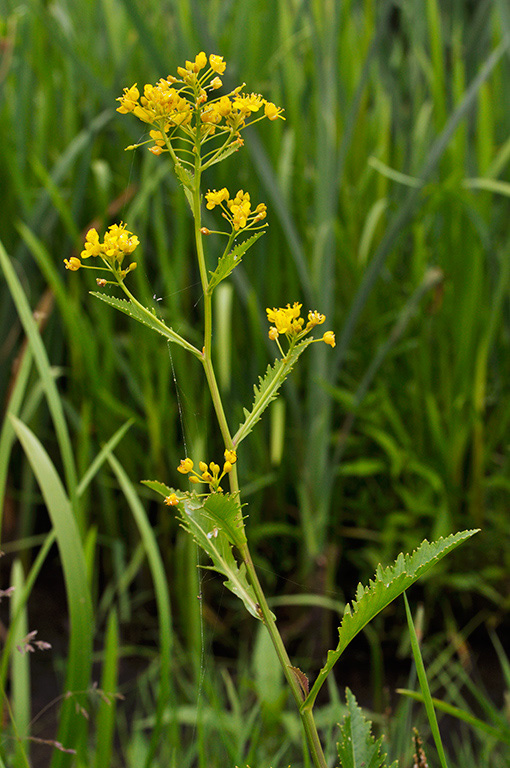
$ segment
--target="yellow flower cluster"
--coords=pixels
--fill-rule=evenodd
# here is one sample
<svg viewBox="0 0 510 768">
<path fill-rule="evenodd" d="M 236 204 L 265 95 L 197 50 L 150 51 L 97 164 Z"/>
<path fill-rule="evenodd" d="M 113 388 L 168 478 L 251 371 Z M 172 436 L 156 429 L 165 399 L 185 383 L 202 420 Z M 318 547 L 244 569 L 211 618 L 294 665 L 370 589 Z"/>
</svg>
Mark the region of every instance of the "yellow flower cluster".
<svg viewBox="0 0 510 768">
<path fill-rule="evenodd" d="M 262 118 L 253 116 L 263 108 L 263 116 L 272 121 L 283 118 L 281 108 L 263 98 L 260 94 L 253 93 L 249 94 L 242 93 L 243 84 L 226 95 L 211 98 L 212 93 L 223 86 L 221 78 L 227 66 L 222 57 L 212 53 L 208 58 L 204 52 L 200 52 L 193 61 L 185 61 L 185 67 L 177 67 L 177 76 L 170 75 L 159 80 L 155 85 L 145 84 L 142 95 L 136 84 L 128 88 L 124 88 L 123 95 L 118 98 L 120 105 L 116 110 L 122 114 L 131 113 L 154 128 L 149 132 L 153 143 L 149 150 L 158 155 L 165 151 L 171 151 L 171 142 L 178 128 L 180 137 L 196 145 L 197 138 L 200 144 L 217 131 L 227 135 L 227 145 L 242 145 L 240 131 L 248 124 Z"/>
<path fill-rule="evenodd" d="M 223 188 L 219 191 L 213 190 L 207 192 L 205 196 L 206 200 L 206 206 L 210 211 L 219 205 L 222 209 L 222 216 L 229 221 L 233 231 L 252 228 L 266 217 L 267 209 L 265 203 L 260 203 L 252 212 L 250 197 L 249 193 L 239 190 L 233 199 L 230 198 L 230 194 L 227 188 Z"/>
<path fill-rule="evenodd" d="M 106 266 L 106 270 L 114 273 L 118 280 L 123 280 L 128 273 L 136 268 L 136 262 L 131 262 L 126 269 L 122 269 L 122 264 L 126 255 L 131 255 L 139 244 L 139 238 L 128 230 L 121 221 L 120 225 L 114 224 L 110 226 L 104 236 L 104 240 L 100 243 L 99 234 L 95 228 L 90 229 L 87 233 L 84 247 L 79 258 L 73 257 L 64 260 L 66 268 L 72 271 L 76 271 L 82 267 L 102 270 L 104 268 L 82 264 L 82 260 L 99 256 Z M 107 281 L 98 278 L 99 285 L 104 285 Z"/>
<path fill-rule="evenodd" d="M 292 346 L 310 332 L 315 326 L 323 324 L 327 318 L 316 310 L 308 312 L 308 322 L 304 327 L 304 318 L 301 317 L 301 303 L 295 302 L 293 305 L 287 304 L 285 308 L 266 308 L 268 322 L 275 324 L 270 327 L 269 334 L 269 338 L 276 341 L 283 355 L 281 347 L 278 340 L 280 335 L 285 335 Z M 327 331 L 320 340 L 333 347 L 335 346 L 335 334 L 331 331 Z"/>
<path fill-rule="evenodd" d="M 226 449 L 224 453 L 225 460 L 222 469 L 214 462 L 207 463 L 203 461 L 199 461 L 199 468 L 200 472 L 194 471 L 194 462 L 189 458 L 182 459 L 177 469 L 180 473 L 189 475 L 189 482 L 196 484 L 199 483 L 207 483 L 212 492 L 223 492 L 219 484 L 223 477 L 231 471 L 233 466 L 237 460 L 237 455 L 235 451 Z"/>
</svg>

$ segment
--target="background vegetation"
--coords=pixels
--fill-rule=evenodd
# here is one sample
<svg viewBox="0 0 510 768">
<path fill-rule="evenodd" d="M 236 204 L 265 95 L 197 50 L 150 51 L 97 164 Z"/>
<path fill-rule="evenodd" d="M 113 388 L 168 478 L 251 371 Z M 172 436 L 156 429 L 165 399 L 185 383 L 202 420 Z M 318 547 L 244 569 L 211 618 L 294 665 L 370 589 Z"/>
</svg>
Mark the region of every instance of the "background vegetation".
<svg viewBox="0 0 510 768">
<path fill-rule="evenodd" d="M 209 186 L 248 189 L 254 202 L 266 201 L 270 228 L 218 296 L 216 345 L 221 385 L 231 402 L 232 426 L 252 397 L 252 384 L 271 360 L 264 309 L 298 300 L 325 313 L 338 339 L 335 351 L 315 344 L 270 414 L 246 443 L 239 466 L 259 565 L 296 662 L 313 676 L 334 639 L 337 615 L 360 579 L 423 540 L 474 526 L 483 530 L 410 595 L 422 601 L 432 688 L 503 729 L 504 652 L 496 638 L 508 630 L 510 465 L 508 453 L 510 332 L 508 215 L 510 143 L 510 12 L 505 0 L 383 0 L 178 1 L 102 0 L 0 1 L 0 141 L 1 237 L 6 253 L 0 291 L 0 399 L 24 424 L 5 419 L 0 441 L 0 493 L 3 497 L 3 587 L 18 585 L 5 624 L 0 679 L 11 701 L 0 752 L 4 764 L 22 765 L 30 752 L 35 764 L 111 766 L 305 766 L 297 719 L 290 712 L 266 641 L 212 577 L 199 575 L 196 548 L 138 480 L 155 478 L 177 483 L 175 468 L 183 454 L 212 455 L 221 449 L 198 365 L 89 296 L 89 275 L 65 273 L 62 262 L 80 248 L 86 229 L 123 219 L 143 243 L 142 261 L 131 282 L 139 296 L 190 337 L 200 310 L 190 216 L 181 190 L 165 164 L 146 151 L 124 152 L 124 147 L 142 138 L 140 122 L 115 112 L 115 99 L 126 85 L 154 82 L 200 50 L 222 54 L 228 63 L 227 87 L 243 82 L 285 108 L 286 123 L 252 129 L 241 152 L 209 172 Z M 334 733 L 347 683 L 390 737 L 390 755 L 411 762 L 411 725 L 422 723 L 420 711 L 393 694 L 396 683 L 414 684 L 400 605 L 361 641 L 331 687 L 319 719 L 325 736 Z M 496 737 L 475 735 L 445 720 L 451 765 L 508 765 L 508 754 Z M 14 645 L 33 628 L 54 649 L 20 656 Z M 78 750 L 78 759 L 49 745 L 23 739 L 29 734 Z M 93 679 L 104 692 L 122 691 L 123 704 L 90 688 Z M 73 695 L 53 704 L 29 725 L 53 697 L 72 689 Z M 480 679 L 490 674 L 492 696 L 485 695 Z"/>
</svg>

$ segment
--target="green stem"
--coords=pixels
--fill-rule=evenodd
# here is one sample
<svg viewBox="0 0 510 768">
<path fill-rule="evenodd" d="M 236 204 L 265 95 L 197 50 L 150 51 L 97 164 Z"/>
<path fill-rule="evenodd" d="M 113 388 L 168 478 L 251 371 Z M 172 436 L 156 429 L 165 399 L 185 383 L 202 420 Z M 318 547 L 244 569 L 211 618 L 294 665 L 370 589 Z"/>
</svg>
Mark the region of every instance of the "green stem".
<svg viewBox="0 0 510 768">
<path fill-rule="evenodd" d="M 201 358 L 211 395 L 213 405 L 226 449 L 233 449 L 233 443 L 216 379 L 212 359 L 212 298 L 208 288 L 208 281 L 201 229 L 201 201 L 200 182 L 201 178 L 200 153 L 200 137 L 197 135 L 193 197 L 193 211 L 196 248 L 204 300 L 204 347 L 202 351 Z M 293 671 L 293 667 L 262 588 L 247 544 L 239 551 L 246 568 L 247 575 L 256 595 L 261 617 L 269 634 L 300 714 L 306 738 L 312 757 L 315 768 L 328 768 L 324 755 L 311 709 L 301 710 L 304 698 L 299 682 Z M 230 488 L 233 493 L 239 493 L 239 488 L 236 464 L 229 474 Z"/>
<path fill-rule="evenodd" d="M 314 719 L 312 709 L 301 710 L 301 706 L 304 700 L 303 692 L 293 671 L 293 667 L 280 634 L 276 625 L 276 621 L 269 607 L 249 551 L 248 543 L 239 551 L 246 567 L 247 574 L 256 596 L 262 618 L 273 644 L 285 676 L 297 705 L 315 768 L 328 768 L 324 755 Z"/>
</svg>

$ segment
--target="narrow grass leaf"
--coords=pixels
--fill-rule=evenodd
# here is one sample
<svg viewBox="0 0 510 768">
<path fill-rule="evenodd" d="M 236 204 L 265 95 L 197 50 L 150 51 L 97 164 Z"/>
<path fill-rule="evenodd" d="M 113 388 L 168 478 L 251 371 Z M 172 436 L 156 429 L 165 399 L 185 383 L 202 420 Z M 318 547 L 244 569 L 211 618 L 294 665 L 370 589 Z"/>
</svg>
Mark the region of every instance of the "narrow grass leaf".
<svg viewBox="0 0 510 768">
<path fill-rule="evenodd" d="M 119 632 L 117 615 L 114 608 L 108 617 L 105 642 L 103 668 L 101 678 L 100 690 L 101 700 L 96 717 L 96 748 L 94 764 L 94 768 L 109 768 L 112 764 L 116 718 L 117 685 L 119 653 Z"/>
<path fill-rule="evenodd" d="M 337 374 L 343 364 L 355 327 L 375 283 L 389 255 L 406 226 L 420 198 L 421 190 L 431 177 L 436 168 L 459 124 L 466 116 L 475 103 L 480 88 L 490 75 L 510 46 L 510 38 L 505 38 L 502 42 L 487 58 L 479 73 L 468 88 L 461 102 L 450 117 L 444 129 L 431 146 L 418 176 L 422 183 L 411 191 L 391 222 L 364 275 L 353 301 L 338 341 L 335 357 L 335 365 Z"/>
<path fill-rule="evenodd" d="M 415 627 L 406 594 L 403 594 L 411 643 L 417 674 L 421 689 L 428 718 L 438 755 L 442 768 L 448 768 L 433 702 L 421 653 Z"/>
<path fill-rule="evenodd" d="M 0 262 L 19 316 L 29 342 L 37 369 L 44 387 L 49 409 L 52 417 L 64 467 L 68 490 L 72 499 L 76 490 L 76 471 L 71 442 L 64 414 L 62 402 L 57 389 L 44 346 L 25 294 L 8 256 L 0 241 Z"/>
<path fill-rule="evenodd" d="M 171 677 L 173 637 L 171 613 L 170 595 L 164 567 L 154 531 L 148 519 L 147 514 L 127 474 L 115 456 L 110 454 L 108 459 L 127 501 L 144 545 L 153 581 L 155 596 L 158 612 L 160 660 L 161 667 L 160 682 L 154 729 L 151 735 L 149 750 L 144 765 L 148 768 L 152 763 L 159 742 L 162 736 L 164 711 L 171 705 L 175 694 L 170 682 Z M 171 722 L 169 736 L 175 743 L 176 735 Z"/>
<path fill-rule="evenodd" d="M 28 742 L 31 705 L 30 666 L 30 654 L 24 646 L 23 641 L 28 635 L 29 630 L 26 603 L 22 602 L 24 579 L 23 566 L 17 558 L 12 565 L 10 585 L 15 588 L 10 600 L 10 612 L 11 622 L 15 621 L 17 641 L 11 651 L 11 706 L 14 719 L 16 732 L 20 740 L 16 743 L 16 764 L 22 765 L 25 757 Z"/>
<path fill-rule="evenodd" d="M 41 443 L 28 427 L 15 417 L 11 417 L 15 430 L 29 461 L 40 488 L 54 528 L 62 565 L 67 596 L 70 622 L 70 637 L 66 676 L 66 690 L 74 695 L 87 690 L 90 680 L 93 631 L 94 632 L 91 597 L 87 587 L 87 575 L 83 547 L 72 507 L 55 468 Z M 61 712 L 58 739 L 68 749 L 80 741 L 85 725 L 82 718 L 76 716 L 75 702 L 71 696 L 64 701 Z M 55 751 L 51 768 L 60 768 L 70 763 L 70 757 L 63 752 Z"/>
<path fill-rule="evenodd" d="M 497 728 L 481 720 L 477 717 L 466 711 L 434 697 L 433 696 L 432 703 L 434 708 L 465 723 L 471 727 L 479 731 L 486 736 L 501 741 L 510 746 L 510 727 L 506 728 Z M 419 702 L 425 703 L 425 698 L 423 694 L 418 692 L 406 689 L 396 689 L 397 693 Z"/>
</svg>

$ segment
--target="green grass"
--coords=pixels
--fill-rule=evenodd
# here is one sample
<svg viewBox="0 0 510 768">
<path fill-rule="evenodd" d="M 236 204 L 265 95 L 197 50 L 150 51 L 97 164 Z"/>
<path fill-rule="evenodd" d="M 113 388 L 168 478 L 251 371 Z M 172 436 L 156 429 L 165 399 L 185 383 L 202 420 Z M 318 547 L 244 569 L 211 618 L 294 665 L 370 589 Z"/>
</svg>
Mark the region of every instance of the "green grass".
<svg viewBox="0 0 510 768">
<path fill-rule="evenodd" d="M 0 398 L 23 423 L 26 455 L 17 443 L 11 419 L 6 417 L 0 437 L 0 494 L 7 493 L 5 539 L 36 537 L 68 535 L 78 559 L 63 564 L 63 581 L 71 591 L 79 567 L 97 626 L 84 633 L 71 626 L 70 649 L 93 640 L 104 665 L 102 685 L 115 685 L 117 662 L 130 654 L 147 662 L 145 681 L 130 691 L 138 725 L 158 712 L 156 722 L 132 730 L 119 702 L 110 720 L 102 703 L 91 722 L 105 738 L 89 765 L 107 766 L 113 746 L 112 717 L 124 740 L 115 764 L 216 765 L 304 765 L 297 723 L 287 711 L 284 727 L 271 720 L 270 705 L 261 695 L 260 670 L 249 670 L 253 631 L 214 581 L 205 582 L 202 613 L 198 605 L 197 554 L 166 510 L 156 506 L 138 481 L 156 477 L 173 484 L 185 444 L 196 454 L 221 450 L 199 368 L 182 352 L 87 295 L 95 286 L 85 275 L 65 272 L 62 262 L 81 246 L 84 230 L 123 219 L 142 241 L 141 268 L 132 275 L 133 291 L 194 342 L 201 309 L 193 251 L 191 221 L 181 189 L 159 160 L 143 150 L 123 152 L 141 137 L 140 122 L 115 112 L 115 100 L 124 86 L 154 81 L 200 50 L 222 54 L 229 64 L 227 86 L 243 82 L 285 107 L 286 122 L 252 131 L 243 150 L 210 171 L 205 184 L 249 189 L 253 201 L 267 201 L 269 231 L 249 253 L 215 308 L 223 323 L 216 343 L 223 393 L 228 393 L 234 431 L 252 397 L 252 384 L 272 360 L 264 308 L 298 300 L 326 314 L 339 342 L 334 352 L 318 344 L 285 386 L 286 407 L 257 425 L 243 447 L 239 473 L 249 493 L 249 525 L 268 592 L 304 592 L 348 600 L 355 582 L 420 542 L 462 528 L 481 527 L 484 531 L 423 586 L 428 619 L 457 610 L 508 623 L 508 429 L 510 421 L 508 362 L 510 256 L 507 233 L 510 149 L 508 99 L 510 13 L 505 2 L 456 3 L 301 0 L 141 3 L 136 0 L 57 0 L 51 4 L 2 0 L 0 22 L 0 187 L 2 191 L 2 241 L 8 258 L 0 285 Z M 63 484 L 61 513 L 71 505 L 75 529 L 45 513 L 34 471 L 43 451 Z M 332 626 L 324 613 L 322 647 L 307 636 L 292 641 L 294 654 L 318 671 Z M 36 559 L 39 545 L 26 547 L 16 568 L 30 616 L 31 567 L 44 582 L 45 565 Z M 71 653 L 59 663 L 62 692 L 77 669 Z M 61 721 L 84 756 L 84 725 L 67 725 L 65 710 Z M 290 629 L 308 608 L 281 609 Z M 86 690 L 92 679 L 84 672 L 76 687 Z M 10 742 L 4 743 L 0 757 L 8 765 Z M 17 697 L 27 694 L 22 670 Z M 56 750 L 53 764 L 72 759 Z M 265 706 L 264 729 L 255 724 Z M 219 711 L 229 710 L 218 732 Z M 46 316 L 30 318 L 39 305 Z M 176 674 L 169 691 L 167 670 Z"/>
</svg>

